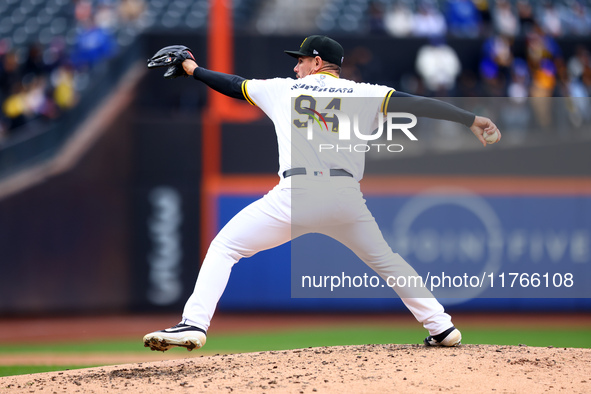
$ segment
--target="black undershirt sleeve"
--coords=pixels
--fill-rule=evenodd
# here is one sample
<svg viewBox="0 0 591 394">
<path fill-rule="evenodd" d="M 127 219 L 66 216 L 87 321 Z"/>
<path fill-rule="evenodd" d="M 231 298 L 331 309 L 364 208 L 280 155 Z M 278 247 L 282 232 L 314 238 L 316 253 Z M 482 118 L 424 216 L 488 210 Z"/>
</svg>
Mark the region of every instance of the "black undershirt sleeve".
<svg viewBox="0 0 591 394">
<path fill-rule="evenodd" d="M 232 75 L 213 71 L 200 67 L 196 67 L 193 72 L 193 77 L 197 80 L 201 81 L 211 88 L 227 96 L 238 99 L 246 100 L 242 91 L 242 84 L 246 79 L 236 75 Z"/>
<path fill-rule="evenodd" d="M 416 96 L 401 92 L 393 91 L 387 103 L 387 112 L 407 112 L 419 117 L 424 117 L 451 121 L 462 124 L 468 127 L 472 126 L 475 118 L 474 114 L 443 101 L 425 97 Z"/>
</svg>

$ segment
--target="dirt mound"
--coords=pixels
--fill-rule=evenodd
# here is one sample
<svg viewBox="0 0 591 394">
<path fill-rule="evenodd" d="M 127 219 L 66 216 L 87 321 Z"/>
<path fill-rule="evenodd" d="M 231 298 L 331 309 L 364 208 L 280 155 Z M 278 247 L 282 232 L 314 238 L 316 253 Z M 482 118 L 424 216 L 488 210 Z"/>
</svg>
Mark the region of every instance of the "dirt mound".
<svg viewBox="0 0 591 394">
<path fill-rule="evenodd" d="M 591 349 L 555 348 L 542 348 L 522 346 L 466 345 L 456 348 L 429 348 L 419 345 L 365 345 L 312 348 L 295 350 L 221 355 L 104 367 L 0 378 L 0 393 L 27 392 L 118 393 L 124 391 L 148 393 L 160 393 L 165 391 L 198 393 L 335 393 L 418 392 L 443 391 L 468 392 L 496 391 L 523 392 L 562 391 L 572 393 L 591 392 Z"/>
</svg>

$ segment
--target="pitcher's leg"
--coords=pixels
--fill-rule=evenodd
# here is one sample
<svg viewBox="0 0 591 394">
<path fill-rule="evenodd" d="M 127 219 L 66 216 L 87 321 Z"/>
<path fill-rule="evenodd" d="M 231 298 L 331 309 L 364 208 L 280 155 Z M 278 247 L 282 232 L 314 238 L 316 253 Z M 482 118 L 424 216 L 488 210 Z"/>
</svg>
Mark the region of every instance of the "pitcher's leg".
<svg viewBox="0 0 591 394">
<path fill-rule="evenodd" d="M 207 330 L 218 302 L 227 284 L 233 265 L 242 258 L 252 256 L 258 252 L 275 247 L 291 240 L 291 227 L 284 214 L 271 199 L 267 196 L 246 207 L 227 223 L 212 242 L 201 267 L 193 293 L 186 303 L 183 313 L 183 323 L 198 327 Z"/>
<path fill-rule="evenodd" d="M 401 276 L 407 278 L 418 277 L 418 273 L 398 253 L 393 253 L 390 247 L 384 239 L 373 217 L 369 214 L 368 218 L 349 225 L 337 226 L 323 229 L 323 233 L 342 243 L 354 252 L 364 262 L 385 280 L 389 277 L 397 278 Z M 420 323 L 433 335 L 439 334 L 452 326 L 451 317 L 445 312 L 443 307 L 426 287 L 395 287 L 393 288 L 406 306 Z"/>
</svg>

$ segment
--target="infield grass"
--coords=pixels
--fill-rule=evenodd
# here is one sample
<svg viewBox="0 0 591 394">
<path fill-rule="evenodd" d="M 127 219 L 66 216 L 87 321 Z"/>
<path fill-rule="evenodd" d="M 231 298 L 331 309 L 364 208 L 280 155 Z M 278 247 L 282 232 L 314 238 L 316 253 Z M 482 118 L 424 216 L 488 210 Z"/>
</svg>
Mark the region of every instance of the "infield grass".
<svg viewBox="0 0 591 394">
<path fill-rule="evenodd" d="M 221 353 L 234 353 L 292 349 L 312 347 L 346 345 L 379 344 L 393 343 L 398 344 L 414 344 L 421 343 L 426 333 L 422 328 L 407 329 L 364 327 L 335 329 L 331 328 L 255 333 L 210 335 L 202 353 L 206 355 Z M 502 328 L 488 329 L 462 328 L 463 338 L 462 343 L 469 344 L 525 345 L 529 346 L 544 347 L 550 346 L 557 347 L 591 348 L 591 333 L 589 329 L 580 328 L 572 329 L 520 329 Z M 140 337 L 136 340 L 117 340 L 26 345 L 6 344 L 0 346 L 0 355 L 41 353 L 46 354 L 127 353 L 150 352 L 143 345 Z M 0 376 L 4 376 L 90 367 L 92 365 L 81 365 L 67 366 L 51 365 L 47 366 L 0 366 Z M 168 352 L 177 352 L 180 356 L 188 354 L 185 349 L 173 349 Z"/>
</svg>

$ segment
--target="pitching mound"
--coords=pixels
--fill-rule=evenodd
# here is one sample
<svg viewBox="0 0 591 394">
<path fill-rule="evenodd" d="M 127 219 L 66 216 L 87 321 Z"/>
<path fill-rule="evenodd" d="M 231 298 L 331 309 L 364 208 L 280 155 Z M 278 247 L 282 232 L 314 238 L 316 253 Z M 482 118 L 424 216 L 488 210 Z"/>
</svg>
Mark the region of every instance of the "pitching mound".
<svg viewBox="0 0 591 394">
<path fill-rule="evenodd" d="M 560 391 L 582 393 L 591 391 L 591 349 L 555 348 L 539 348 L 523 346 L 466 345 L 456 348 L 429 348 L 419 345 L 366 345 L 354 346 L 327 347 L 214 356 L 133 364 L 0 378 L 0 389 L 3 393 L 29 392 L 116 393 L 126 391 L 148 393 L 176 392 L 223 393 L 324 393 L 413 392 L 446 391 L 467 392 L 498 391 L 524 392 Z"/>
</svg>

